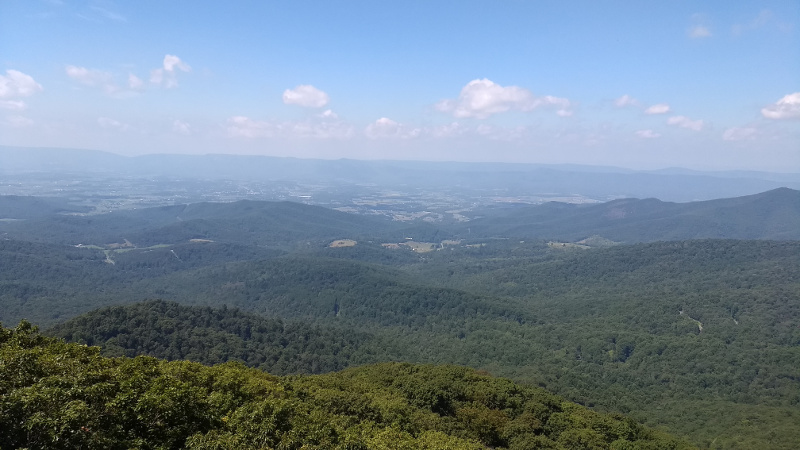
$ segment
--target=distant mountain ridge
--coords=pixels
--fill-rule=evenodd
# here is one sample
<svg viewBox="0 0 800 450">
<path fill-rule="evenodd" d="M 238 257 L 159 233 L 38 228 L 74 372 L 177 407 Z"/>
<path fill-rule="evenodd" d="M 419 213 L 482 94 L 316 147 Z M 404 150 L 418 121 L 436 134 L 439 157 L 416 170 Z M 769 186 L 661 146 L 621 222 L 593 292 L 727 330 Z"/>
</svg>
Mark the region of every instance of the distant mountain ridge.
<svg viewBox="0 0 800 450">
<path fill-rule="evenodd" d="M 409 225 L 386 219 L 346 213 L 322 207 L 289 202 L 243 201 L 228 203 L 200 203 L 117 211 L 104 214 L 81 216 L 56 214 L 34 217 L 30 221 L 0 222 L 0 231 L 16 239 L 67 244 L 89 244 L 102 245 L 127 239 L 140 247 L 162 244 L 175 244 L 195 239 L 276 246 L 289 245 L 302 240 L 324 241 L 362 235 L 383 235 L 394 232 L 400 237 Z M 33 206 L 40 203 L 37 197 L 26 197 Z"/>
<path fill-rule="evenodd" d="M 438 187 L 461 187 L 473 189 L 507 189 L 534 193 L 557 192 L 565 194 L 579 194 L 595 198 L 632 197 L 652 197 L 673 201 L 689 201 L 746 195 L 782 187 L 800 189 L 800 174 L 783 174 L 739 171 L 705 172 L 677 169 L 642 171 L 621 168 L 564 164 L 558 165 L 533 164 L 355 160 L 344 159 L 334 160 L 306 159 L 252 155 L 181 155 L 157 154 L 129 157 L 93 150 L 12 147 L 0 146 L 0 175 L 18 175 L 28 173 L 68 173 L 105 176 L 111 174 L 140 177 L 169 177 L 203 179 L 257 180 L 288 180 L 313 183 L 374 184 L 385 186 L 413 186 L 431 189 Z"/>
<path fill-rule="evenodd" d="M 685 203 L 664 202 L 656 199 L 622 199 L 594 205 L 577 205 L 554 203 L 532 206 L 527 205 L 501 211 L 494 215 L 488 210 L 486 216 L 463 225 L 461 232 L 468 231 L 474 235 L 550 239 L 575 241 L 597 235 L 616 241 L 630 243 L 666 240 L 705 239 L 755 239 L 800 240 L 800 192 L 785 187 L 758 194 L 733 198 Z"/>
<path fill-rule="evenodd" d="M 129 210 L 86 216 L 61 214 L 64 205 L 36 197 L 0 197 L 0 219 L 18 211 L 25 220 L 0 221 L 0 236 L 13 239 L 76 245 L 87 244 L 104 245 L 128 240 L 138 247 L 184 243 L 197 239 L 249 245 L 254 244 L 275 247 L 294 247 L 298 242 L 318 246 L 336 239 L 358 239 L 394 242 L 409 239 L 438 242 L 445 239 L 481 239 L 497 237 L 553 240 L 574 242 L 594 236 L 627 243 L 695 239 L 745 239 L 800 240 L 800 192 L 785 187 L 758 194 L 740 197 L 687 203 L 664 202 L 656 199 L 620 199 L 600 204 L 580 205 L 552 202 L 541 205 L 525 205 L 494 207 L 472 212 L 473 220 L 453 225 L 394 221 L 387 218 L 346 213 L 322 207 L 289 202 L 241 201 L 229 203 L 201 203 Z"/>
</svg>

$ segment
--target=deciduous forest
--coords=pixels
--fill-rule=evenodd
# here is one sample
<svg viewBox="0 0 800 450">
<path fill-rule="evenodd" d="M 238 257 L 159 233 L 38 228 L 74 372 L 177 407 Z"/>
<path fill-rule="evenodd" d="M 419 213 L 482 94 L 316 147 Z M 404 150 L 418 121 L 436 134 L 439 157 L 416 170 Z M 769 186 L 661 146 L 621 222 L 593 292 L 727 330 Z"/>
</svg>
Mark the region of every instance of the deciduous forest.
<svg viewBox="0 0 800 450">
<path fill-rule="evenodd" d="M 536 232 L 510 237 L 476 226 L 467 237 L 456 227 L 402 224 L 298 205 L 253 202 L 121 212 L 110 215 L 63 216 L 50 202 L 46 212 L 0 223 L 0 319 L 4 325 L 0 417 L 5 448 L 102 447 L 298 448 L 302 442 L 329 448 L 678 448 L 793 448 L 800 436 L 800 241 L 771 239 L 772 234 L 749 239 L 710 236 L 700 239 L 653 238 L 652 220 L 641 237 L 618 241 L 590 226 L 574 239 L 541 239 Z M 634 222 L 617 223 L 631 237 L 640 227 Z M 791 196 L 780 218 L 800 208 Z M 417 251 L 409 242 L 430 242 L 431 251 Z M 780 191 L 772 202 L 785 202 L 791 192 Z M 535 230 L 540 219 L 528 219 L 525 226 Z M 330 246 L 334 239 L 347 239 L 347 245 Z M 24 217 L 26 208 L 18 203 L 16 213 Z M 27 210 L 44 208 L 38 199 Z"/>
</svg>

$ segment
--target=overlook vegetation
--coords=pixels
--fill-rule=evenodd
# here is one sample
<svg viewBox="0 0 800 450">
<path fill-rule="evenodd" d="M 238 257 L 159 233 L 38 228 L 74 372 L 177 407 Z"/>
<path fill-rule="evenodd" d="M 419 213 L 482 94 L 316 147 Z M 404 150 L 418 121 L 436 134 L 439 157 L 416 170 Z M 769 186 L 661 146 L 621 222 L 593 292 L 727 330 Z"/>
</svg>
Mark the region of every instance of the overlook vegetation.
<svg viewBox="0 0 800 450">
<path fill-rule="evenodd" d="M 429 449 L 533 448 L 670 449 L 691 448 L 688 444 L 619 416 L 597 414 L 536 388 L 527 387 L 461 367 L 388 363 L 320 376 L 280 378 L 233 363 L 209 367 L 189 362 L 170 362 L 146 357 L 106 359 L 94 348 L 43 337 L 23 321 L 16 329 L 0 329 L 0 440 L 3 448 L 149 448 L 248 449 L 252 448 Z"/>
<path fill-rule="evenodd" d="M 27 215 L 28 219 L 0 223 L 0 322 L 10 325 L 26 319 L 47 328 L 45 334 L 99 347 L 105 357 L 147 355 L 174 361 L 162 367 L 177 367 L 189 360 L 208 365 L 231 361 L 278 375 L 317 374 L 388 361 L 467 366 L 542 388 L 597 411 L 624 414 L 631 419 L 678 435 L 703 448 L 793 448 L 800 439 L 800 246 L 798 240 L 679 239 L 684 230 L 706 230 L 687 237 L 791 238 L 800 225 L 794 214 L 800 206 L 796 191 L 779 190 L 747 198 L 679 205 L 649 200 L 623 200 L 595 206 L 544 205 L 532 217 L 520 207 L 506 217 L 475 219 L 469 233 L 427 225 L 401 224 L 294 204 L 249 202 L 195 205 L 84 216 Z M 381 242 L 404 242 L 408 236 L 436 243 L 454 237 L 459 238 L 428 253 L 382 247 Z M 381 365 L 343 373 L 350 374 L 420 366 Z M 351 238 L 355 245 L 330 249 L 329 242 Z M 549 445 L 565 445 L 560 435 L 547 437 Z M 477 435 L 455 433 L 457 438 L 471 440 Z M 512 439 L 497 445 L 515 448 Z"/>
</svg>

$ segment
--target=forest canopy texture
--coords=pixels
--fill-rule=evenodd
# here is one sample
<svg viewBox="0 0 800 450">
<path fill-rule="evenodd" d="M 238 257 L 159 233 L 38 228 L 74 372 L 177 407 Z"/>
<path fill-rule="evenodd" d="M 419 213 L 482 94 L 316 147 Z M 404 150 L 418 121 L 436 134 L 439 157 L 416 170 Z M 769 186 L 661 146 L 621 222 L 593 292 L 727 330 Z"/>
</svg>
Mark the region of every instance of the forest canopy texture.
<svg viewBox="0 0 800 450">
<path fill-rule="evenodd" d="M 388 363 L 319 376 L 278 377 L 234 363 L 210 367 L 184 361 L 168 362 L 149 357 L 107 358 L 100 356 L 97 348 L 68 343 L 41 335 L 25 321 L 14 329 L 0 329 L 0 440 L 2 448 L 165 448 L 240 449 L 255 448 L 428 449 L 534 448 L 681 449 L 690 445 L 619 416 L 595 413 L 537 388 L 526 387 L 460 366 L 422 366 L 403 363 Z"/>
<path fill-rule="evenodd" d="M 404 223 L 287 202 L 202 203 L 91 214 L 60 199 L 0 198 L 17 217 L 0 219 L 0 323 L 18 328 L 3 330 L 0 448 L 96 447 L 201 448 L 293 447 L 305 442 L 318 447 L 378 448 L 392 441 L 400 448 L 469 448 L 475 446 L 518 448 L 681 448 L 685 441 L 702 448 L 796 448 L 800 438 L 800 245 L 800 192 L 782 189 L 747 197 L 683 204 L 627 199 L 596 205 L 547 204 L 484 209 L 470 222 L 450 224 Z M 27 321 L 44 329 L 36 333 Z"/>
</svg>

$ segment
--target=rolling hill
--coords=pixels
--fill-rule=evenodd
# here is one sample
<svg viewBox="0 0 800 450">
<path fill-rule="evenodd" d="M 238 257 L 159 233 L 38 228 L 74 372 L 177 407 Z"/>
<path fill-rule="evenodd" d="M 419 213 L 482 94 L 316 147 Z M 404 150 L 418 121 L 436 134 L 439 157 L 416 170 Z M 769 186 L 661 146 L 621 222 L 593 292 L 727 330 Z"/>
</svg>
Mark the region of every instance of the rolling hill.
<svg viewBox="0 0 800 450">
<path fill-rule="evenodd" d="M 552 203 L 536 206 L 521 206 L 514 208 L 502 208 L 478 212 L 483 216 L 463 225 L 459 235 L 470 234 L 480 236 L 497 236 L 518 238 L 578 241 L 594 235 L 625 243 L 694 239 L 755 239 L 800 240 L 800 191 L 784 188 L 779 188 L 768 192 L 742 197 L 685 203 L 664 202 L 656 199 L 623 199 L 595 205 L 579 205 Z"/>
<path fill-rule="evenodd" d="M 541 390 L 493 377 L 463 367 L 441 366 L 437 367 L 390 363 L 311 377 L 277 377 L 233 363 L 210 367 L 188 362 L 168 362 L 146 357 L 109 359 L 98 355 L 97 348 L 72 344 L 39 335 L 24 322 L 14 329 L 0 329 L 0 439 L 4 448 L 297 448 L 306 447 L 352 449 L 381 448 L 478 449 L 487 447 L 517 449 L 541 447 L 554 448 L 692 448 L 686 443 L 619 416 L 596 413 Z"/>
<path fill-rule="evenodd" d="M 424 363 L 463 364 L 545 387 L 572 400 L 601 410 L 623 412 L 652 425 L 663 425 L 701 445 L 728 445 L 751 447 L 769 441 L 772 448 L 789 448 L 798 437 L 796 429 L 800 356 L 797 328 L 800 269 L 800 243 L 791 242 L 720 240 L 663 242 L 595 249 L 532 246 L 496 241 L 499 251 L 491 246 L 441 252 L 393 267 L 345 259 L 290 254 L 260 261 L 241 261 L 171 272 L 157 277 L 101 285 L 107 297 L 117 303 L 160 297 L 191 305 L 228 305 L 274 318 L 311 324 L 311 330 L 350 330 L 364 337 L 350 354 L 341 351 L 332 362 L 345 366 L 374 360 L 396 359 Z M 150 352 L 141 336 L 175 330 L 169 337 L 152 339 L 156 348 L 182 348 L 181 341 L 202 342 L 191 355 L 201 361 L 205 354 L 225 356 L 221 348 L 230 344 L 232 359 L 248 361 L 245 350 L 252 344 L 219 327 L 191 334 L 192 325 L 152 319 L 160 315 L 135 305 L 121 317 L 120 309 L 104 309 L 63 326 L 81 330 L 63 335 L 80 341 L 112 344 L 110 352 Z M 154 323 L 147 333 L 125 331 L 128 322 L 138 323 L 134 311 L 142 313 L 141 324 Z M 321 361 L 341 341 L 331 337 L 331 346 L 319 349 Z M 758 427 L 737 426 L 752 416 L 763 420 Z M 26 303 L 32 312 L 39 299 L 33 294 Z M 118 330 L 106 335 L 93 334 L 91 330 Z"/>
<path fill-rule="evenodd" d="M 13 200 L 44 211 L 22 220 L 0 222 L 0 322 L 14 324 L 24 317 L 46 327 L 62 322 L 60 335 L 81 342 L 99 343 L 111 355 L 151 354 L 173 359 L 188 358 L 208 363 L 232 360 L 282 373 L 318 372 L 385 360 L 467 365 L 545 388 L 596 410 L 621 412 L 649 425 L 663 426 L 701 446 L 793 448 L 798 439 L 800 340 L 796 325 L 800 312 L 800 247 L 797 239 L 798 191 L 780 189 L 746 197 L 680 204 L 650 200 L 625 199 L 597 205 L 550 204 L 489 209 L 465 225 L 443 230 L 426 223 L 415 229 L 423 236 L 461 237 L 426 253 L 382 247 L 381 242 L 405 241 L 409 225 L 293 203 L 252 202 L 204 203 L 86 215 L 63 215 L 56 206 L 32 197 Z M 596 243 L 629 242 L 600 249 L 572 243 L 591 235 Z M 355 246 L 334 248 L 327 244 L 342 237 L 358 240 Z"/>
<path fill-rule="evenodd" d="M 419 241 L 438 241 L 455 238 L 481 239 L 494 238 L 546 239 L 573 242 L 596 236 L 614 241 L 627 243 L 693 239 L 760 239 L 783 240 L 800 239 L 800 191 L 782 188 L 749 196 L 687 203 L 664 202 L 656 199 L 622 199 L 594 205 L 579 205 L 554 202 L 536 206 L 498 207 L 471 212 L 474 219 L 462 224 L 436 225 L 423 222 L 408 224 L 377 217 L 349 214 L 325 208 L 288 202 L 239 201 L 231 203 L 202 203 L 120 211 L 93 215 L 38 214 L 26 220 L 0 222 L 0 233 L 8 238 L 41 242 L 105 245 L 127 241 L 138 247 L 182 243 L 197 239 L 292 249 L 311 244 L 317 246 L 342 238 L 396 242 L 411 237 Z M 34 197 L 17 197 L 0 204 L 14 205 L 15 210 L 38 210 L 45 200 Z M 43 210 L 56 212 L 54 205 Z"/>
</svg>

